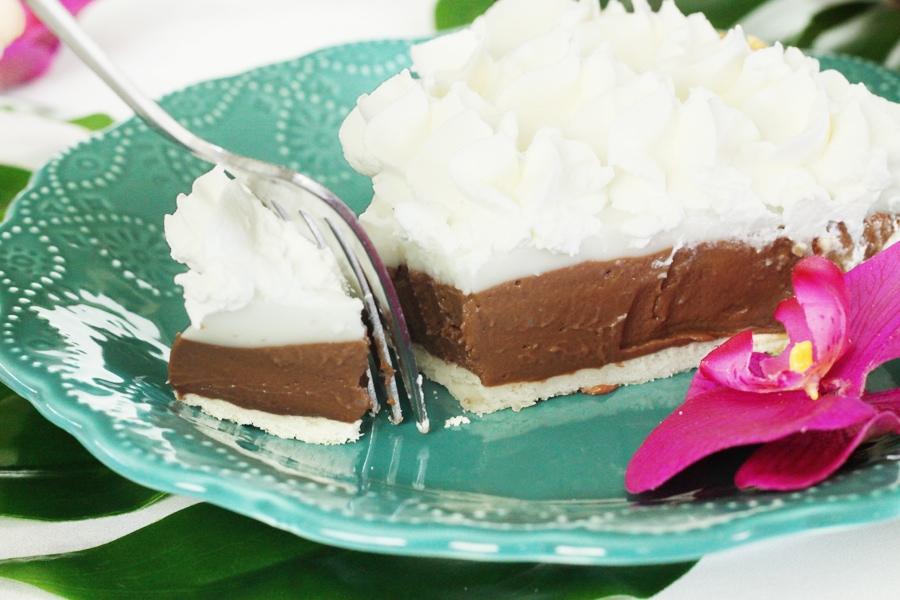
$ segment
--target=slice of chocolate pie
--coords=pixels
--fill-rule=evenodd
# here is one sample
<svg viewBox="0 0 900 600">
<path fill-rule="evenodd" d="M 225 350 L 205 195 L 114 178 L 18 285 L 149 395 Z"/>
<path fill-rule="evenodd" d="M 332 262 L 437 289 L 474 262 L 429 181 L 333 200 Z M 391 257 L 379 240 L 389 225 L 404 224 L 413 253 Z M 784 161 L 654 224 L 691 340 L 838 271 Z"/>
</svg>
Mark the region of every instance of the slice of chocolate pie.
<svg viewBox="0 0 900 600">
<path fill-rule="evenodd" d="M 361 219 L 393 273 L 426 375 L 445 385 L 467 409 L 479 412 L 528 406 L 537 400 L 580 390 L 596 393 L 689 369 L 721 339 L 751 327 L 762 344 L 776 341 L 781 328 L 771 317 L 778 302 L 791 294 L 790 271 L 800 256 L 823 253 L 848 269 L 892 241 L 900 210 L 900 108 L 792 48 L 776 45 L 755 50 L 739 28 L 720 35 L 701 14 L 685 16 L 668 0 L 654 13 L 644 0 L 634 0 L 631 13 L 614 0 L 604 10 L 590 0 L 500 0 L 470 27 L 412 47 L 413 66 L 360 99 L 340 130 L 345 155 L 355 169 L 373 178 L 374 199 Z"/>
<path fill-rule="evenodd" d="M 368 386 L 368 347 L 366 330 L 361 318 L 362 302 L 349 295 L 334 256 L 326 249 L 320 249 L 293 224 L 282 221 L 260 204 L 242 184 L 227 177 L 219 168 L 197 179 L 190 194 L 179 196 L 177 211 L 166 218 L 166 234 L 174 258 L 189 268 L 175 279 L 184 289 L 185 305 L 192 324 L 174 342 L 169 361 L 169 378 L 178 398 L 216 417 L 261 428 L 277 436 L 324 444 L 342 443 L 360 438 L 363 415 L 373 406 Z"/>
</svg>

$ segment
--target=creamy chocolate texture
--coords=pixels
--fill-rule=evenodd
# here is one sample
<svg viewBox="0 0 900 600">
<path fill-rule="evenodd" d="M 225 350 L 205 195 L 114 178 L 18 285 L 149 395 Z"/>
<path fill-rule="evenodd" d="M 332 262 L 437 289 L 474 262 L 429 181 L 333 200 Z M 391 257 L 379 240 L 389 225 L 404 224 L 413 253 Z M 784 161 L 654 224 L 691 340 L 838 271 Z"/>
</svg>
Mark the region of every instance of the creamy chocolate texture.
<svg viewBox="0 0 900 600">
<path fill-rule="evenodd" d="M 220 346 L 193 341 L 178 335 L 172 348 L 169 364 L 169 380 L 179 397 L 189 394 L 226 401 L 242 408 L 258 410 L 273 414 L 321 417 L 348 423 L 359 420 L 370 407 L 365 370 L 369 349 L 365 340 L 336 343 L 323 343 L 253 348 Z"/>
<path fill-rule="evenodd" d="M 736 241 L 700 244 L 672 251 L 605 262 L 589 262 L 539 275 L 517 279 L 478 293 L 465 294 L 422 273 L 401 266 L 392 272 L 413 339 L 432 355 L 471 371 L 488 387 L 524 381 L 536 381 L 645 356 L 666 348 L 727 337 L 749 328 L 758 334 L 783 331 L 773 316 L 778 303 L 792 295 L 791 270 L 802 254 L 789 239 L 780 239 L 762 250 Z M 881 247 L 896 228 L 896 218 L 878 215 L 868 220 L 866 255 Z M 840 240 L 825 252 L 824 243 L 813 249 L 820 253 L 838 253 Z"/>
<path fill-rule="evenodd" d="M 414 340 L 434 355 L 474 372 L 486 387 L 522 381 L 536 381 L 586 368 L 594 368 L 648 354 L 666 347 L 716 339 L 750 327 L 763 331 L 777 331 L 779 325 L 771 319 L 776 303 L 790 295 L 790 270 L 797 259 L 786 240 L 765 253 L 737 244 L 707 244 L 677 251 L 669 264 L 670 252 L 606 262 L 591 262 L 509 282 L 468 296 L 419 272 L 399 268 L 395 273 L 395 281 Z"/>
</svg>

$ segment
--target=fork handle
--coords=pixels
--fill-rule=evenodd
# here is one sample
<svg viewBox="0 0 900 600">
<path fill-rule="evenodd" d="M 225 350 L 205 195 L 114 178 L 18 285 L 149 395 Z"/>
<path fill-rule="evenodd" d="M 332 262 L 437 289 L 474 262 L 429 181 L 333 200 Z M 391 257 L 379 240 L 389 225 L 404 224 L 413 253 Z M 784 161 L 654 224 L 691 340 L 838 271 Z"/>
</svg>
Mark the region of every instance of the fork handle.
<svg viewBox="0 0 900 600">
<path fill-rule="evenodd" d="M 207 160 L 216 159 L 215 162 L 228 162 L 230 155 L 228 151 L 197 136 L 184 127 L 130 81 L 83 30 L 77 23 L 72 15 L 58 0 L 23 0 L 37 17 L 127 104 L 139 117 L 160 134 Z"/>
<path fill-rule="evenodd" d="M 389 275 L 371 240 L 350 208 L 332 192 L 315 180 L 281 166 L 234 154 L 194 134 L 178 122 L 158 104 L 143 93 L 110 61 L 96 43 L 83 31 L 74 18 L 58 0 L 24 0 L 38 18 L 116 93 L 152 128 L 166 138 L 206 161 L 224 166 L 236 176 L 238 172 L 292 183 L 319 198 L 336 213 L 359 241 L 380 284 L 385 296 L 379 303 L 390 325 L 389 329 L 400 368 L 399 371 L 415 415 L 417 428 L 424 434 L 430 427 L 415 358 L 412 351 L 409 330 L 404 318 L 397 294 Z"/>
</svg>

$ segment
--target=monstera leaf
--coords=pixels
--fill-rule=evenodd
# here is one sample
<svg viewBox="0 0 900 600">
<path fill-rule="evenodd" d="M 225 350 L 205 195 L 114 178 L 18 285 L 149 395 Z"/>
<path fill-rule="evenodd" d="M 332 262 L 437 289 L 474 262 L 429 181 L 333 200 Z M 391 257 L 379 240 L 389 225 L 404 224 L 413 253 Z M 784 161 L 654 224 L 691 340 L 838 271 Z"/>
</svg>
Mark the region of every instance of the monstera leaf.
<svg viewBox="0 0 900 600">
<path fill-rule="evenodd" d="M 725 30 L 739 23 L 749 33 L 769 43 L 778 42 L 823 53 L 838 53 L 859 56 L 893 69 L 900 69 L 900 0 L 675 0 L 683 13 L 703 12 L 716 27 Z M 435 16 L 437 28 L 444 29 L 465 25 L 487 9 L 495 0 L 438 0 Z M 662 0 L 648 0 L 655 9 Z"/>
<path fill-rule="evenodd" d="M 26 185 L 31 174 L 29 170 L 14 166 L 0 164 L 0 219 L 5 212 L 7 206 L 12 200 Z"/>
<path fill-rule="evenodd" d="M 0 383 L 0 515 L 43 520 L 72 520 L 118 514 L 138 509 L 162 498 L 165 494 L 139 486 L 108 469 L 87 452 L 74 438 L 42 417 L 31 404 Z"/>
<path fill-rule="evenodd" d="M 124 598 L 184 599 L 328 598 L 346 600 L 446 600 L 462 598 L 474 600 L 597 600 L 601 598 L 647 598 L 659 592 L 687 572 L 694 563 L 684 563 L 628 567 L 581 566 L 521 563 L 485 563 L 445 559 L 377 555 L 321 545 L 207 504 L 200 503 L 108 544 L 74 553 L 46 557 L 0 561 L 0 576 L 24 582 L 71 600 L 116 600 Z"/>
</svg>

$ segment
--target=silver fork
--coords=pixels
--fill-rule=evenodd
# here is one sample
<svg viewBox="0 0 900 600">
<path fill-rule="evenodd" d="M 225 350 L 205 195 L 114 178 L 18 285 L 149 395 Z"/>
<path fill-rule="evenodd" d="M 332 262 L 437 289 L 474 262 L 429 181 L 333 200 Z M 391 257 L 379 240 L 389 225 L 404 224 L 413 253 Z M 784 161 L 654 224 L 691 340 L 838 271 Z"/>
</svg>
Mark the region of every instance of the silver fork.
<svg viewBox="0 0 900 600">
<path fill-rule="evenodd" d="M 282 219 L 299 223 L 293 216 L 299 216 L 307 225 L 318 243 L 327 245 L 339 256 L 344 255 L 349 269 L 348 278 L 365 304 L 367 325 L 370 332 L 373 359 L 379 371 L 378 393 L 391 410 L 391 420 L 396 423 L 403 419 L 394 373 L 399 372 L 420 432 L 428 432 L 429 425 L 420 378 L 411 346 L 409 331 L 392 281 L 371 240 L 350 208 L 332 192 L 311 178 L 281 166 L 235 154 L 193 134 L 129 81 L 80 27 L 68 11 L 56 0 L 24 0 L 37 17 L 71 49 L 154 130 L 208 163 L 221 165 Z M 335 244 L 328 243 L 322 229 L 332 232 Z M 396 372 L 391 359 L 391 348 L 396 359 Z M 324 222 L 328 228 L 321 228 L 316 220 Z"/>
</svg>

